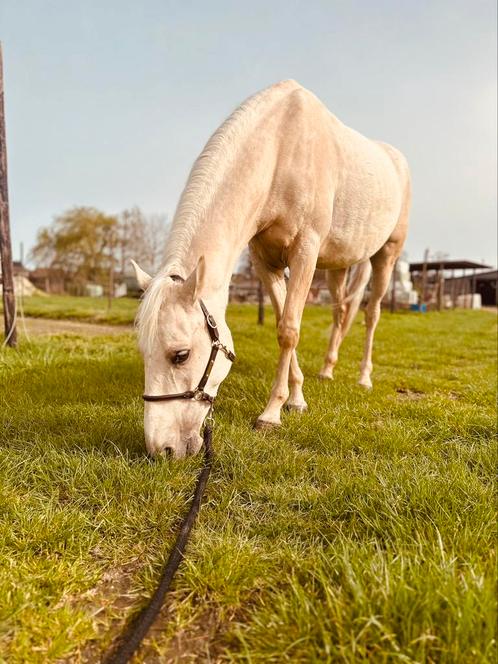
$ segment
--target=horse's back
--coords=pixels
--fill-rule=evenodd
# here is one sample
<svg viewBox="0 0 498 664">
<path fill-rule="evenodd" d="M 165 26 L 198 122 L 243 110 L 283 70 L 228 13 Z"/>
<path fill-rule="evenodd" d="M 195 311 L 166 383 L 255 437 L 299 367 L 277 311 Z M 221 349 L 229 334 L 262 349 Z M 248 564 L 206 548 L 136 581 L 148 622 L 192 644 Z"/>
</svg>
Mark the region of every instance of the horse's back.
<svg viewBox="0 0 498 664">
<path fill-rule="evenodd" d="M 271 146 L 267 153 L 272 175 L 272 186 L 262 211 L 259 240 L 274 257 L 287 252 L 296 237 L 307 232 L 317 232 L 322 241 L 318 262 L 321 267 L 343 267 L 364 260 L 374 254 L 389 237 L 395 227 L 402 209 L 409 175 L 405 157 L 392 146 L 368 138 L 344 124 L 311 92 L 294 81 L 285 81 L 268 89 L 268 99 L 273 100 L 271 112 L 262 122 L 258 138 L 265 132 Z"/>
<path fill-rule="evenodd" d="M 297 176 L 307 183 L 306 192 L 310 189 L 310 182 L 321 183 L 332 191 L 335 205 L 340 198 L 350 200 L 354 197 L 356 206 L 363 206 L 366 212 L 371 205 L 377 208 L 382 201 L 397 201 L 407 185 L 409 174 L 407 161 L 401 152 L 389 144 L 368 138 L 345 124 L 331 112 L 319 98 L 295 81 L 289 80 L 272 86 L 280 111 L 279 129 L 280 137 L 276 167 L 284 172 L 286 177 L 292 178 L 294 187 L 298 189 Z"/>
</svg>

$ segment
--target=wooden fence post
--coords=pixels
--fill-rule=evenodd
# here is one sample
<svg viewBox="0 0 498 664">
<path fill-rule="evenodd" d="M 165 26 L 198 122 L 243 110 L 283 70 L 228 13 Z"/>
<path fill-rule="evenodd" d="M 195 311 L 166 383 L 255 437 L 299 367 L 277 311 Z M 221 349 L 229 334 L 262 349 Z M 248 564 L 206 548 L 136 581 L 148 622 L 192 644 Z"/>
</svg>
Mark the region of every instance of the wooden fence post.
<svg viewBox="0 0 498 664">
<path fill-rule="evenodd" d="M 12 254 L 10 230 L 7 176 L 7 159 L 3 75 L 2 46 L 0 42 L 0 259 L 2 270 L 2 286 L 4 317 L 5 337 L 8 345 L 15 348 L 17 344 L 16 315 L 16 309 L 14 288 Z"/>
<path fill-rule="evenodd" d="M 422 304 L 427 302 L 427 265 L 429 254 L 429 249 L 426 249 L 424 253 L 424 257 L 422 271 Z"/>
<path fill-rule="evenodd" d="M 264 294 L 262 281 L 258 279 L 258 325 L 263 325 L 265 316 L 264 303 Z"/>
<path fill-rule="evenodd" d="M 112 302 L 114 295 L 114 283 L 115 279 L 114 268 L 114 252 L 115 244 L 114 229 L 110 227 L 109 230 L 109 257 L 110 263 L 109 267 L 108 288 L 108 310 L 110 311 L 112 306 Z"/>
<path fill-rule="evenodd" d="M 392 272 L 391 283 L 391 288 L 390 309 L 390 313 L 394 313 L 396 310 L 396 294 L 397 272 L 397 261 L 396 261 L 393 268 Z"/>
<path fill-rule="evenodd" d="M 444 263 L 441 263 L 437 271 L 437 307 L 438 311 L 442 311 L 444 308 L 445 290 L 444 267 Z"/>
</svg>

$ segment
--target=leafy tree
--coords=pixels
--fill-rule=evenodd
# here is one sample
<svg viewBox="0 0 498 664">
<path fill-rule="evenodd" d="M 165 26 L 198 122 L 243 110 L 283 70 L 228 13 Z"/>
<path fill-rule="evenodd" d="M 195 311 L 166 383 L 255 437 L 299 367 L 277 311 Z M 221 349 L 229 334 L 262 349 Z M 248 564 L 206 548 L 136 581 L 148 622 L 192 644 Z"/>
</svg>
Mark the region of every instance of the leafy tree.
<svg viewBox="0 0 498 664">
<path fill-rule="evenodd" d="M 108 215 L 92 207 L 75 207 L 55 217 L 51 226 L 39 230 L 36 243 L 30 254 L 30 259 L 38 266 L 60 270 L 64 276 L 67 289 L 82 295 L 86 283 L 106 284 L 111 264 L 115 263 L 114 250 L 118 221 L 116 217 Z"/>
</svg>

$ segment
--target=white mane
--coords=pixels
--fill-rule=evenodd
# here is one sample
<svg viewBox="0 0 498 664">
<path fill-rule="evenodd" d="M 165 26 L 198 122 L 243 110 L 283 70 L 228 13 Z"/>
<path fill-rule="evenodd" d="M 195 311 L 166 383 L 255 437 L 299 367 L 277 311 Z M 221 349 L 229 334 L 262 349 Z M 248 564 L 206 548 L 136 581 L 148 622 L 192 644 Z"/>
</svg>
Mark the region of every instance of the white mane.
<svg viewBox="0 0 498 664">
<path fill-rule="evenodd" d="M 276 93 L 288 91 L 290 86 L 300 87 L 293 81 L 285 81 L 268 88 L 251 97 L 238 107 L 213 134 L 193 166 L 177 207 L 166 245 L 164 264 L 157 276 L 152 280 L 144 295 L 136 317 L 139 345 L 144 354 L 150 351 L 158 330 L 158 316 L 164 299 L 166 286 L 171 283 L 167 275 L 178 274 L 185 278 L 189 275 L 183 274 L 183 259 L 188 251 L 192 241 L 213 200 L 214 196 L 228 169 L 232 166 L 237 154 L 237 150 L 241 144 L 241 137 L 245 136 L 259 116 L 262 103 L 272 99 Z"/>
</svg>

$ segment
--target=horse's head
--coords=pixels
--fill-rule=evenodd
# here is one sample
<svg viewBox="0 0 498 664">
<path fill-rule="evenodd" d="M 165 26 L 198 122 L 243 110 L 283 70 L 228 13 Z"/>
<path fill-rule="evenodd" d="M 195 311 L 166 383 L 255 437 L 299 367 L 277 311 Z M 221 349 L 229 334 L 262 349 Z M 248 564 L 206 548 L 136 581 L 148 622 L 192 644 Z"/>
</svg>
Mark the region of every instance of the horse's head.
<svg viewBox="0 0 498 664">
<path fill-rule="evenodd" d="M 145 374 L 145 394 L 150 395 L 171 395 L 193 390 L 198 386 L 209 359 L 212 343 L 200 302 L 202 296 L 207 298 L 205 261 L 202 257 L 191 275 L 184 281 L 173 279 L 171 275 L 161 274 L 152 278 L 134 263 L 137 279 L 141 288 L 145 291 L 137 318 L 139 345 L 144 360 Z M 198 452 L 202 444 L 200 430 L 210 406 L 208 401 L 178 398 L 169 400 L 145 403 L 144 420 L 146 448 L 151 455 L 170 453 L 177 458 Z M 221 351 L 216 358 L 204 390 L 211 396 L 215 396 L 219 386 L 230 370 L 231 363 Z M 225 322 L 222 308 L 217 308 L 214 301 L 207 299 L 217 324 L 221 342 L 232 349 L 231 334 Z"/>
</svg>

